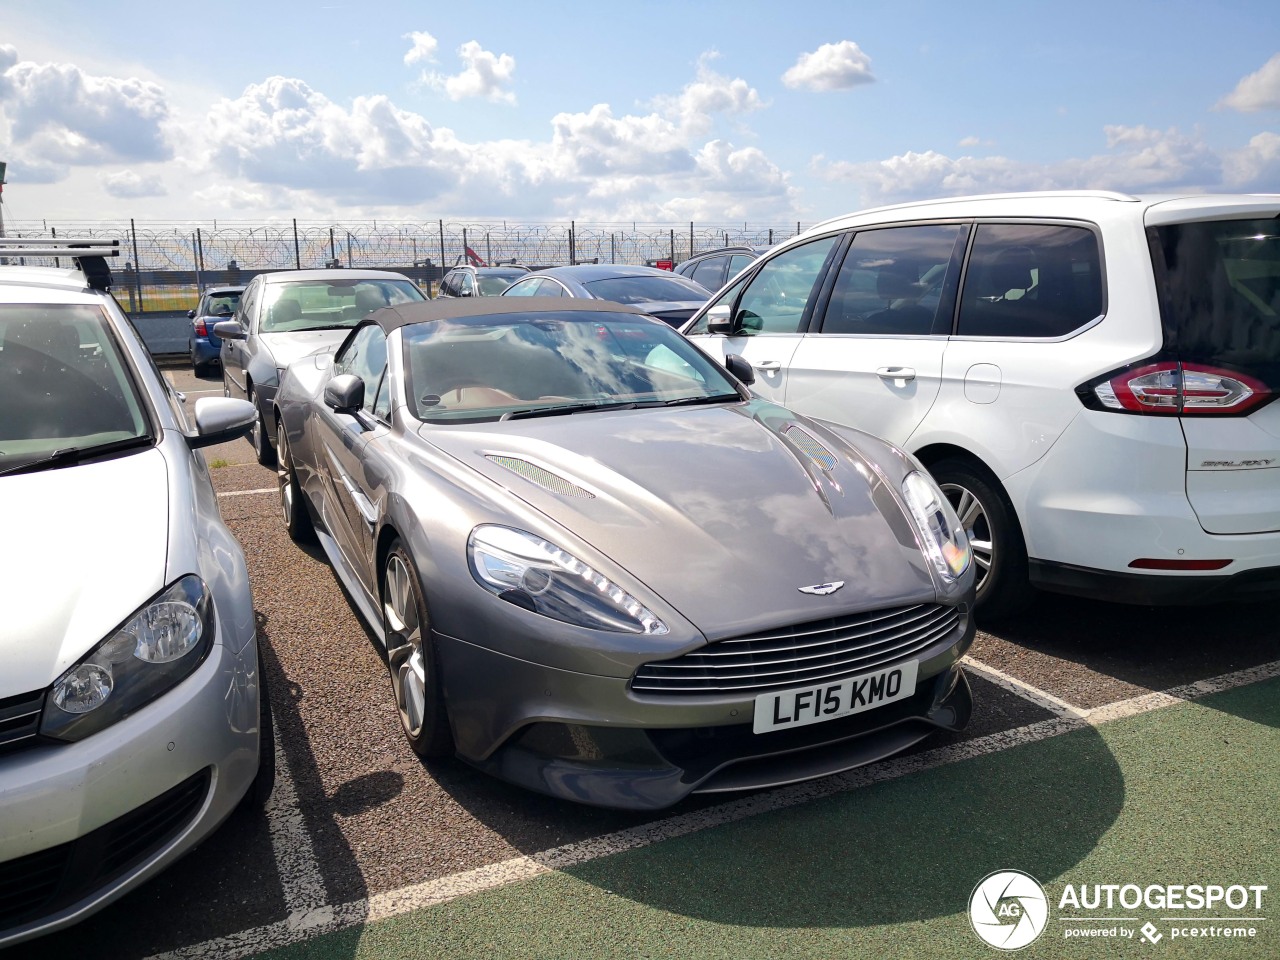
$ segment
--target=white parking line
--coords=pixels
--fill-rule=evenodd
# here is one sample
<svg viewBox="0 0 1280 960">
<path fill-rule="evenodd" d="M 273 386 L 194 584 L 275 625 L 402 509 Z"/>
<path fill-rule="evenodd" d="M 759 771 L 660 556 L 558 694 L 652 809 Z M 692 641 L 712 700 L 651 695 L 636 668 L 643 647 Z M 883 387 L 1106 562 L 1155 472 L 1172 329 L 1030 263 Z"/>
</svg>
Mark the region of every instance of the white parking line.
<svg viewBox="0 0 1280 960">
<path fill-rule="evenodd" d="M 996 668 L 967 656 L 963 660 L 965 667 L 987 680 L 1060 716 L 1076 719 L 1083 719 L 1088 711 L 1074 706 L 1065 701 L 1018 678 L 1012 676 Z"/>
<path fill-rule="evenodd" d="M 219 498 L 266 494 L 271 493 L 273 494 L 279 492 L 277 487 L 261 488 L 248 490 L 219 492 L 217 495 Z"/>
<path fill-rule="evenodd" d="M 314 915 L 315 924 L 302 927 L 292 918 L 154 956 L 150 960 L 234 960 L 324 934 L 399 915 L 550 872 L 768 812 L 972 758 L 983 756 L 1120 718 L 1157 710 L 1204 696 L 1280 676 L 1278 661 L 1107 705 L 1088 712 L 1087 718 L 1061 715 L 1011 730 L 903 757 L 897 757 L 842 774 L 753 795 L 712 808 L 689 813 L 467 871 L 331 907 L 331 916 Z"/>
</svg>

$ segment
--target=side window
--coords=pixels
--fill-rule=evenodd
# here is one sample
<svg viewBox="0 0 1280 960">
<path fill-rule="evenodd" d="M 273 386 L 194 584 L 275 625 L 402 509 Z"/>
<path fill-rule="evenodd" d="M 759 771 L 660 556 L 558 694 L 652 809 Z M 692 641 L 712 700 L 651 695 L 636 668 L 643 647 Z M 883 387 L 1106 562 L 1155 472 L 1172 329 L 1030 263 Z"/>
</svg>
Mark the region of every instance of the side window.
<svg viewBox="0 0 1280 960">
<path fill-rule="evenodd" d="M 954 303 L 954 277 L 949 277 L 956 243 L 966 229 L 961 224 L 926 225 L 867 230 L 856 233 L 842 263 L 822 322 L 821 333 L 905 336 L 919 336 L 949 332 Z"/>
<path fill-rule="evenodd" d="M 440 296 L 456 296 L 456 290 L 455 285 L 456 273 L 450 272 L 442 279 L 439 292 Z"/>
<path fill-rule="evenodd" d="M 361 328 L 335 359 L 334 374 L 350 373 L 360 377 L 365 385 L 364 410 L 372 412 L 378 397 L 378 388 L 387 364 L 387 348 L 385 335 L 377 324 L 371 323 Z"/>
<path fill-rule="evenodd" d="M 1054 338 L 1064 336 L 1096 319 L 1103 312 L 1103 288 L 1100 253 L 1096 234 L 1085 227 L 1049 224 L 980 224 L 971 249 L 961 301 L 957 332 L 959 336 L 1022 338 Z"/>
<path fill-rule="evenodd" d="M 834 235 L 789 249 L 769 259 L 754 274 L 739 300 L 735 316 L 734 329 L 742 335 L 753 335 L 761 333 L 795 333 L 800 329 L 806 307 L 824 270 L 825 265 L 840 236 Z"/>
<path fill-rule="evenodd" d="M 695 266 L 690 278 L 701 284 L 709 290 L 714 291 L 724 285 L 727 257 L 709 257 Z"/>
<path fill-rule="evenodd" d="M 546 297 L 563 297 L 568 295 L 565 290 L 560 284 L 548 279 L 543 279 L 537 289 L 537 296 Z"/>
<path fill-rule="evenodd" d="M 474 289 L 474 277 L 469 273 L 463 273 L 458 277 L 459 283 L 458 295 L 465 297 L 473 296 L 475 292 Z"/>
<path fill-rule="evenodd" d="M 718 297 L 708 303 L 707 308 L 698 319 L 684 332 L 686 336 L 699 335 L 705 335 L 709 333 L 708 324 L 708 315 L 711 307 L 722 305 L 730 305 L 734 302 L 745 285 L 745 279 L 741 278 Z"/>
<path fill-rule="evenodd" d="M 261 288 L 259 284 L 252 283 L 246 291 L 241 300 L 240 306 L 234 319 L 238 320 L 247 331 L 250 327 L 253 319 Z"/>
<path fill-rule="evenodd" d="M 378 419 L 389 422 L 391 414 L 390 375 L 389 367 L 381 377 L 372 408 L 373 415 Z"/>
<path fill-rule="evenodd" d="M 756 258 L 749 255 L 739 254 L 735 254 L 730 258 L 728 269 L 726 273 L 726 279 L 732 279 L 749 266 Z"/>
<path fill-rule="evenodd" d="M 517 281 L 502 294 L 505 296 L 536 296 L 540 287 L 545 285 L 541 278 Z"/>
</svg>

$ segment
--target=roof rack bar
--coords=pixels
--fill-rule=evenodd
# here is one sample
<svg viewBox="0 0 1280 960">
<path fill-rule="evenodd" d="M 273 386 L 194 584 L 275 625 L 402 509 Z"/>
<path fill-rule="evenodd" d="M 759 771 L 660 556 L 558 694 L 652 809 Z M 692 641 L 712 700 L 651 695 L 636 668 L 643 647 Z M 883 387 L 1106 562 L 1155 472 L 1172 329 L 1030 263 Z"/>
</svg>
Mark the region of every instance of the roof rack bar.
<svg viewBox="0 0 1280 960">
<path fill-rule="evenodd" d="M 0 256 L 7 257 L 27 256 L 38 257 L 64 257 L 73 258 L 93 256 L 120 256 L 119 240 L 42 240 L 15 238 L 0 238 Z"/>
</svg>

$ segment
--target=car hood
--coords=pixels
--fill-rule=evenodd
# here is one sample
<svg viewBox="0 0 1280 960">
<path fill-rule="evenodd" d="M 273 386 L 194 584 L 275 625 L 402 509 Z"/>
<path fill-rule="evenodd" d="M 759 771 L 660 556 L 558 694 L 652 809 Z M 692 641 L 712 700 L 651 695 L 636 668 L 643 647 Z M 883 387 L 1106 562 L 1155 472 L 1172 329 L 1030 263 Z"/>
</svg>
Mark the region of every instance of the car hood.
<svg viewBox="0 0 1280 960">
<path fill-rule="evenodd" d="M 350 332 L 350 328 L 323 330 L 306 330 L 260 334 L 260 341 L 270 352 L 276 367 L 285 367 L 295 360 L 324 348 L 334 350 Z"/>
<path fill-rule="evenodd" d="M 819 425 L 773 404 L 757 401 L 716 406 L 590 413 L 527 420 L 461 431 L 423 427 L 422 436 L 586 541 L 676 609 L 711 640 L 767 625 L 814 620 L 860 610 L 935 599 L 935 588 L 910 525 L 884 477 L 854 445 Z M 844 588 L 828 595 L 803 594 L 799 588 L 844 581 Z"/>
<path fill-rule="evenodd" d="M 160 449 L 152 449 L 96 463 L 0 478 L 0 525 L 7 545 L 0 555 L 0 699 L 46 687 L 163 587 L 168 549 L 168 487 L 166 463 Z"/>
</svg>

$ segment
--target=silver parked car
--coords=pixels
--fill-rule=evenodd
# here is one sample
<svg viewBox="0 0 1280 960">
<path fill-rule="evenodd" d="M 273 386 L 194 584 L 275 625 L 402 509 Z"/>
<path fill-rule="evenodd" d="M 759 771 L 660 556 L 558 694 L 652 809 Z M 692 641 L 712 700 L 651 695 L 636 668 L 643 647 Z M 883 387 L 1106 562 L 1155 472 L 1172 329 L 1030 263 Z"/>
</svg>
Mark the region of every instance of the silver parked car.
<svg viewBox="0 0 1280 960">
<path fill-rule="evenodd" d="M 269 416 L 282 370 L 293 360 L 323 346 L 334 347 L 343 340 L 348 330 L 371 311 L 385 306 L 427 299 L 412 280 L 392 271 L 327 269 L 268 273 L 255 277 L 244 290 L 233 319 L 215 324 L 213 331 L 222 341 L 221 356 L 224 396 L 247 398 L 260 411 L 251 436 L 258 462 L 269 467 L 275 464 L 274 425 Z"/>
<path fill-rule="evenodd" d="M 109 275 L 99 257 L 82 272 L 65 268 L 0 266 L 0 605 L 0 947 L 69 925 L 125 894 L 203 841 L 241 802 L 264 802 L 275 777 L 270 715 L 259 664 L 253 606 L 242 549 L 222 521 L 200 447 L 242 436 L 250 430 L 254 411 L 244 400 L 200 398 L 192 424 L 100 279 Z M 33 257 L 52 249 L 61 257 L 87 256 L 80 249 L 0 245 L 3 255 Z"/>
<path fill-rule="evenodd" d="M 502 296 L 525 297 L 561 297 L 595 299 L 636 306 L 648 315 L 662 320 L 673 326 L 680 326 L 705 304 L 712 291 L 689 279 L 655 267 L 599 264 L 580 264 L 540 270 L 514 282 L 502 292 Z"/>
<path fill-rule="evenodd" d="M 866 434 L 809 420 L 760 399 L 671 328 L 633 309 L 598 301 L 476 298 L 403 305 L 374 312 L 339 348 L 290 365 L 277 396 L 281 508 L 291 536 L 316 535 L 358 609 L 385 647 L 394 696 L 408 741 L 420 756 L 456 755 L 489 773 L 559 797 L 618 808 L 660 809 L 690 794 L 761 787 L 834 773 L 896 753 L 937 728 L 959 729 L 970 717 L 970 692 L 958 662 L 973 638 L 971 554 L 958 520 L 936 485 L 910 456 Z M 727 369 L 749 378 L 749 366 L 730 357 Z"/>
</svg>

